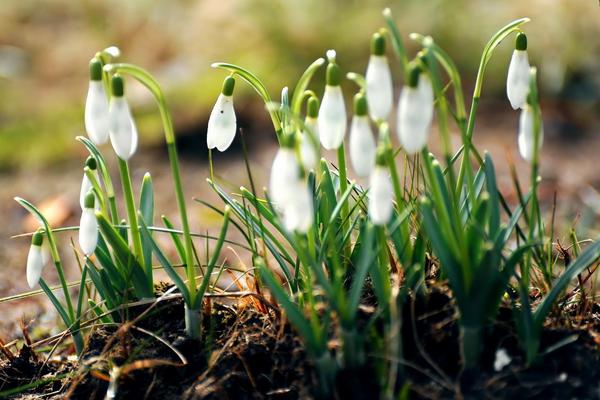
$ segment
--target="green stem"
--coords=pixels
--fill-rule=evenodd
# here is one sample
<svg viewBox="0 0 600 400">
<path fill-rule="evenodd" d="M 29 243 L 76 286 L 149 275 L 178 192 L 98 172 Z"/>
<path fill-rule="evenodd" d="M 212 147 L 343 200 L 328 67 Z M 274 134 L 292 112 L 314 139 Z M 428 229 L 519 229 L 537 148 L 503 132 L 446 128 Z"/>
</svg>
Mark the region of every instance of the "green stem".
<svg viewBox="0 0 600 400">
<path fill-rule="evenodd" d="M 123 191 L 129 222 L 131 233 L 131 238 L 133 245 L 134 254 L 138 262 L 143 266 L 143 255 L 140 232 L 137 217 L 136 207 L 134 201 L 133 192 L 129 169 L 127 162 L 119 158 L 119 170 Z"/>
<path fill-rule="evenodd" d="M 344 144 L 343 142 L 337 150 L 338 164 L 339 175 L 340 185 L 340 195 L 346 192 L 347 188 L 347 175 L 345 155 Z M 345 234 L 350 227 L 349 214 L 349 210 L 348 199 L 342 206 L 340 215 L 342 220 L 342 232 Z M 350 260 L 350 240 L 344 248 L 344 255 L 346 260 Z"/>
<path fill-rule="evenodd" d="M 464 370 L 475 368 L 478 364 L 482 343 L 482 327 L 471 327 L 460 325 L 460 337 L 461 353 L 464 365 L 462 366 Z"/>
<path fill-rule="evenodd" d="M 190 309 L 186 303 L 184 307 L 185 313 L 185 328 L 187 336 L 192 339 L 197 339 L 201 338 L 202 318 L 202 313 L 201 309 Z"/>
</svg>

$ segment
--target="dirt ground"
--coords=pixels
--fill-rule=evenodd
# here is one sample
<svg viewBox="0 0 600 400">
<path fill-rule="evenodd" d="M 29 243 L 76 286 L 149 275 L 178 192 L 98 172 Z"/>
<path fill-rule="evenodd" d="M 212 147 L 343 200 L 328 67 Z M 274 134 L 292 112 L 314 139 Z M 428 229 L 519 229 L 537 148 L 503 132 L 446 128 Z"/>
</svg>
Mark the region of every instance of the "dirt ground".
<svg viewBox="0 0 600 400">
<path fill-rule="evenodd" d="M 37 170 L 23 170 L 0 174 L 0 244 L 0 299 L 28 291 L 25 276 L 25 266 L 29 240 L 25 238 L 10 238 L 15 235 L 32 231 L 36 225 L 12 198 L 18 195 L 38 205 L 45 205 L 56 222 L 55 226 L 70 226 L 79 224 L 78 198 L 82 172 L 82 165 L 86 155 L 82 147 L 81 153 L 73 157 L 74 161 Z M 545 121 L 546 134 L 542 156 L 542 176 L 541 197 L 550 211 L 554 192 L 557 191 L 558 205 L 557 221 L 563 226 L 562 235 L 576 215 L 580 215 L 578 227 L 589 237 L 595 238 L 597 216 L 600 211 L 600 194 L 593 188 L 600 189 L 600 181 L 597 174 L 597 155 L 600 151 L 600 137 L 591 132 L 573 139 L 574 134 L 554 127 L 554 120 Z M 180 140 L 183 181 L 193 231 L 201 232 L 216 232 L 219 228 L 219 217 L 206 207 L 194 202 L 192 198 L 201 198 L 222 208 L 222 203 L 207 185 L 208 169 L 203 132 L 190 136 L 188 132 Z M 514 161 L 524 186 L 528 186 L 529 166 L 519 158 L 516 143 L 517 113 L 492 113 L 483 108 L 484 121 L 476 125 L 475 141 L 478 149 L 490 151 L 495 161 L 501 190 L 510 198 L 513 192 L 509 172 L 510 158 Z M 141 150 L 134 158 L 131 166 L 134 185 L 139 185 L 145 171 L 151 171 L 156 193 L 156 215 L 165 214 L 178 226 L 178 221 L 166 150 L 159 147 Z M 57 316 L 44 296 L 33 296 L 18 301 L 0 302 L 0 338 L 10 340 L 20 335 L 17 322 L 21 317 L 41 329 L 57 329 Z M 240 144 L 238 139 L 234 148 L 226 153 L 214 155 L 215 171 L 224 187 L 231 192 L 241 185 L 248 185 Z M 259 188 L 266 184 L 270 167 L 276 148 L 275 142 L 269 139 L 270 132 L 264 132 L 247 141 L 255 182 Z M 79 273 L 70 244 L 70 240 L 77 242 L 76 233 L 61 233 L 61 254 L 65 262 L 68 280 L 76 279 Z M 247 258 L 228 247 L 223 254 L 233 265 L 243 263 Z M 111 165 L 112 174 L 116 175 L 115 160 L 109 145 L 102 150 Z M 50 282 L 57 282 L 56 273 L 48 266 L 42 275 Z M 459 136 L 454 134 L 453 139 L 458 148 Z M 438 146 L 433 139 L 432 149 Z"/>
</svg>

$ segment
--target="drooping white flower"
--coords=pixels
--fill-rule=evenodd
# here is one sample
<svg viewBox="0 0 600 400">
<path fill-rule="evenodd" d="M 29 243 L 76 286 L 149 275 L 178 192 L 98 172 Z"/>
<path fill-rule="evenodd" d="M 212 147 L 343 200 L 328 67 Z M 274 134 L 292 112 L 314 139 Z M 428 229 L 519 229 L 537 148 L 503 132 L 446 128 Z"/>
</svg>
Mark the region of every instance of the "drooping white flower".
<svg viewBox="0 0 600 400">
<path fill-rule="evenodd" d="M 302 132 L 300 143 L 300 155 L 303 166 L 308 170 L 315 169 L 318 161 L 319 155 L 314 143 L 311 139 L 309 131 L 314 135 L 317 142 L 319 141 L 318 124 L 318 116 L 319 102 L 316 97 L 310 97 L 307 103 L 307 114 L 304 123 L 307 129 Z"/>
<path fill-rule="evenodd" d="M 331 50 L 328 53 L 329 62 L 327 70 L 326 86 L 318 117 L 318 128 L 320 140 L 323 147 L 328 150 L 337 149 L 343 142 L 347 127 L 346 112 L 343 94 L 340 86 L 341 80 L 341 72 L 339 67 L 335 62 L 335 51 Z"/>
<path fill-rule="evenodd" d="M 369 121 L 367 114 L 367 100 L 362 93 L 358 93 L 354 99 L 354 115 L 351 123 L 350 134 L 350 157 L 353 168 L 357 176 L 362 177 L 369 176 L 375 163 L 376 145 L 372 130 Z"/>
<path fill-rule="evenodd" d="M 294 186 L 289 184 L 295 182 L 299 179 L 300 169 L 293 147 L 286 143 L 282 143 L 282 147 L 278 151 L 273 162 L 270 176 L 269 189 L 270 199 L 279 210 L 296 195 Z"/>
<path fill-rule="evenodd" d="M 409 75 L 409 80 L 402 90 L 398 106 L 397 127 L 399 139 L 404 149 L 407 154 L 413 154 L 418 152 L 424 148 L 428 140 L 433 113 L 434 99 L 431 83 L 426 74 L 421 73 L 418 66 L 412 66 Z"/>
<path fill-rule="evenodd" d="M 385 37 L 378 33 L 374 33 L 371 43 L 371 54 L 367 68 L 365 77 L 366 81 L 366 93 L 370 116 L 375 120 L 387 120 L 391 111 L 393 102 L 393 86 L 391 74 L 388 61 L 385 55 Z"/>
<path fill-rule="evenodd" d="M 512 55 L 508 71 L 507 82 L 506 87 L 507 95 L 513 109 L 523 108 L 525 106 L 529 89 L 530 66 L 529 64 L 527 50 L 527 36 L 523 33 L 519 33 L 516 38 L 516 42 L 515 49 Z"/>
<path fill-rule="evenodd" d="M 90 192 L 93 188 L 92 183 L 85 172 L 83 175 L 81 187 L 80 192 L 80 196 L 79 200 L 82 211 L 85 207 L 84 202 L 85 204 L 85 198 L 88 192 Z M 85 166 L 91 170 L 95 177 L 98 178 L 97 165 L 96 159 L 91 156 L 87 158 Z M 96 198 L 96 209 L 99 209 L 99 203 Z"/>
<path fill-rule="evenodd" d="M 370 183 L 368 195 L 368 209 L 369 217 L 374 225 L 384 225 L 388 223 L 392 215 L 394 194 L 390 174 L 385 162 L 385 155 L 384 151 L 379 151 L 377 155 L 377 159 L 375 167 L 371 173 L 370 178 Z"/>
<path fill-rule="evenodd" d="M 503 348 L 498 348 L 495 354 L 494 366 L 494 370 L 497 372 L 501 371 L 502 369 L 510 364 L 512 360 L 505 349 Z"/>
<path fill-rule="evenodd" d="M 118 75 L 114 75 L 111 82 L 112 94 L 109 106 L 110 127 L 109 132 L 111 143 L 115 152 L 119 158 L 126 161 L 135 153 L 138 143 L 138 135 L 136 126 L 134 121 L 127 101 L 124 96 L 124 83 L 122 78 Z"/>
<path fill-rule="evenodd" d="M 82 251 L 88 257 L 93 254 L 97 246 L 98 240 L 98 224 L 95 212 L 95 196 L 93 192 L 89 192 L 85 198 L 85 207 L 82 212 L 79 229 L 79 244 Z"/>
<path fill-rule="evenodd" d="M 102 145 L 108 140 L 109 134 L 109 105 L 108 98 L 102 80 L 102 64 L 98 59 L 94 58 L 90 63 L 90 78 L 85 107 L 84 119 L 86 131 L 90 139 L 97 145 Z"/>
<path fill-rule="evenodd" d="M 301 233 L 306 233 L 312 225 L 314 216 L 314 210 L 312 193 L 305 179 L 299 177 L 295 181 L 291 181 L 287 183 L 291 192 L 292 190 L 295 196 L 291 196 L 288 202 L 284 204 L 283 209 L 284 224 L 286 228 L 291 231 L 295 231 Z"/>
<path fill-rule="evenodd" d="M 535 140 L 534 121 L 535 117 L 533 107 L 527 103 L 522 110 L 519 119 L 518 142 L 519 151 L 522 158 L 528 162 L 533 163 L 535 147 Z M 538 150 L 542 148 L 544 134 L 543 131 L 543 127 L 540 120 L 538 146 Z"/>
<path fill-rule="evenodd" d="M 236 117 L 233 105 L 233 100 L 232 96 L 235 84 L 235 79 L 230 76 L 224 80 L 222 91 L 217 100 L 211 112 L 209 119 L 207 133 L 207 145 L 209 149 L 217 148 L 221 152 L 225 151 L 231 144 L 234 140 L 237 127 L 236 122 Z"/>
<path fill-rule="evenodd" d="M 42 247 L 43 239 L 43 234 L 39 231 L 34 233 L 29 251 L 27 260 L 27 264 L 26 275 L 28 284 L 30 288 L 34 288 L 38 283 L 41 276 L 42 270 L 44 266 L 44 259 Z"/>
</svg>

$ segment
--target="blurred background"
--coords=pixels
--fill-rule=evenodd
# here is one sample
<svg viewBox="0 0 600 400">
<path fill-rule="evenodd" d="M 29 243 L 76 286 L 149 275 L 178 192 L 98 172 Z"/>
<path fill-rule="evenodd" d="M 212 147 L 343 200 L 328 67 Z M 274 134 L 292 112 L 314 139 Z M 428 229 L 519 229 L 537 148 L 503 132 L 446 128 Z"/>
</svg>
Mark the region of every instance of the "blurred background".
<svg viewBox="0 0 600 400">
<path fill-rule="evenodd" d="M 526 2 L 477 0 L 407 0 L 397 1 L 367 0 L 83 0 L 1 0 L 0 11 L 0 221 L 0 298 L 26 291 L 25 262 L 29 240 L 10 237 L 36 228 L 11 198 L 17 194 L 43 207 L 56 225 L 77 225 L 79 188 L 86 151 L 74 138 L 83 134 L 83 109 L 88 81 L 88 61 L 97 51 L 114 44 L 122 50 L 122 60 L 140 65 L 154 74 L 166 93 L 176 127 L 187 194 L 195 229 L 212 230 L 219 224 L 216 216 L 190 199 L 197 197 L 220 204 L 206 184 L 207 170 L 206 126 L 208 116 L 226 73 L 209 68 L 213 61 L 227 61 L 247 67 L 263 80 L 275 100 L 283 86 L 293 86 L 305 67 L 331 47 L 336 49 L 342 69 L 364 73 L 368 59 L 370 34 L 383 26 L 382 9 L 390 6 L 411 55 L 419 49 L 407 38 L 410 32 L 429 34 L 452 56 L 461 71 L 466 95 L 471 93 L 482 49 L 491 35 L 507 22 L 526 15 L 533 20 L 523 27 L 529 38 L 530 63 L 538 66 L 546 137 L 542 154 L 543 195 L 549 204 L 557 192 L 561 219 L 567 227 L 577 221 L 580 230 L 593 233 L 600 202 L 597 160 L 600 148 L 600 7 L 596 0 L 530 0 Z M 513 47 L 513 38 L 500 45 L 488 67 L 475 135 L 476 145 L 493 153 L 502 176 L 500 181 L 510 193 L 509 165 L 513 162 L 521 176 L 527 178 L 528 166 L 518 158 L 516 146 L 517 113 L 511 109 L 505 95 L 506 72 Z M 159 116 L 152 99 L 145 89 L 128 80 L 127 95 L 139 126 L 141 148 L 131 162 L 135 182 L 139 183 L 145 171 L 150 170 L 158 188 L 157 211 L 177 220 Z M 275 150 L 274 135 L 264 108 L 252 90 L 239 81 L 234 95 L 238 122 L 245 132 L 255 179 L 263 185 Z M 45 299 L 38 295 L 18 302 L 0 303 L 0 335 L 14 337 L 17 333 L 14 322 L 22 315 L 39 320 L 56 318 L 51 312 L 44 312 Z M 216 171 L 230 190 L 247 183 L 238 138 L 233 150 L 215 157 Z M 398 94 L 402 83 L 396 58 L 389 52 Z M 69 246 L 72 235 L 63 235 L 64 258 L 73 258 Z M 313 88 L 322 94 L 323 73 L 317 75 Z M 342 85 L 349 101 L 355 88 L 350 81 Z M 109 145 L 103 152 L 114 166 L 114 156 Z M 77 278 L 77 268 L 71 260 L 69 278 Z M 51 267 L 43 275 L 52 282 L 56 277 Z"/>
</svg>

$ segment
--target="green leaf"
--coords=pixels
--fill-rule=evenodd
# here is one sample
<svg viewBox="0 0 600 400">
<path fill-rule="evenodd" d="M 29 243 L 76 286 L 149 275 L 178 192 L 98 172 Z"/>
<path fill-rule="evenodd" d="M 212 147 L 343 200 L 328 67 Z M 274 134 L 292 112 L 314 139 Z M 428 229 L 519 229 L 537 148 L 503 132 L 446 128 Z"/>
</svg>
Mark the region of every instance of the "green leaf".
<svg viewBox="0 0 600 400">
<path fill-rule="evenodd" d="M 322 58 L 318 58 L 306 69 L 298 81 L 294 90 L 292 99 L 291 104 L 291 109 L 294 114 L 300 115 L 304 94 L 314 74 L 326 61 Z"/>
<path fill-rule="evenodd" d="M 152 181 L 150 173 L 145 173 L 141 186 L 139 208 L 140 212 L 140 216 L 147 226 L 151 226 L 154 225 L 154 194 Z M 153 283 L 152 258 L 152 247 L 146 238 L 142 238 L 142 250 L 146 276 L 151 286 Z M 152 232 L 150 232 L 150 237 L 152 236 Z"/>
<path fill-rule="evenodd" d="M 377 268 L 373 260 L 377 257 L 377 253 L 374 248 L 374 236 L 375 227 L 370 223 L 364 223 L 362 229 L 365 233 L 361 234 L 362 239 L 360 255 L 352 278 L 352 284 L 348 296 L 348 303 L 347 307 L 348 311 L 347 316 L 352 321 L 355 319 L 359 304 L 360 298 L 369 269 L 372 267 Z M 386 243 L 380 243 L 380 246 L 384 246 Z"/>
<path fill-rule="evenodd" d="M 171 238 L 178 255 L 180 259 L 181 263 L 185 263 L 186 256 L 184 247 L 178 234 L 174 230 L 174 226 L 168 218 L 164 215 L 162 215 L 161 218 L 166 228 L 170 230 L 169 234 Z"/>
</svg>

